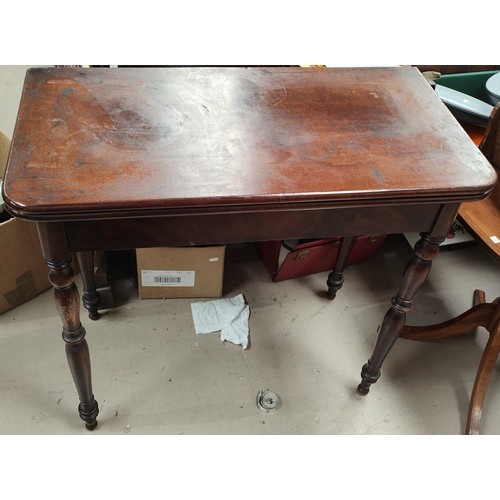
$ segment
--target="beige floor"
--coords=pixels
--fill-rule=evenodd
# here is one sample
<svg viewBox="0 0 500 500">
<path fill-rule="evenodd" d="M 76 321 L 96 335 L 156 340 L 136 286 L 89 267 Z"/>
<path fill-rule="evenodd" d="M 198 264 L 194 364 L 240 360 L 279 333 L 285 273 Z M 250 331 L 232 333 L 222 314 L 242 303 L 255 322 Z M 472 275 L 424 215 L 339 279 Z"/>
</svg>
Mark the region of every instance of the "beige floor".
<svg viewBox="0 0 500 500">
<path fill-rule="evenodd" d="M 468 401 L 487 333 L 481 328 L 475 334 L 442 342 L 422 343 L 399 340 L 385 362 L 381 379 L 364 399 L 355 393 L 361 368 L 371 353 L 377 330 L 398 284 L 411 249 L 403 235 L 391 235 L 368 262 L 347 268 L 345 285 L 333 303 L 323 297 L 327 272 L 279 283 L 272 283 L 253 244 L 230 245 L 227 249 L 223 296 L 227 297 L 242 293 L 251 309 L 250 328 L 251 346 L 246 350 L 219 339 L 218 334 L 195 335 L 189 300 L 138 300 L 133 266 L 128 268 L 129 276 L 116 284 L 121 306 L 104 314 L 98 322 L 91 322 L 81 310 L 91 352 L 94 392 L 100 407 L 99 425 L 94 434 L 108 435 L 181 434 L 226 434 L 431 435 L 462 434 L 465 428 Z M 66 362 L 60 324 L 50 290 L 0 317 L 0 434 L 88 434 L 77 414 L 78 399 Z M 484 289 L 491 300 L 500 294 L 500 267 L 479 246 L 453 251 L 442 250 L 425 285 L 420 290 L 408 323 L 419 324 L 443 321 L 470 308 L 474 288 Z M 22 79 L 22 68 L 0 67 L 0 109 L 14 110 L 9 119 L 2 116 L 4 131 L 11 136 Z M 500 434 L 500 373 L 497 366 L 493 374 L 483 411 L 482 434 Z M 276 391 L 283 403 L 273 414 L 262 413 L 254 403 L 260 389 Z"/>
</svg>

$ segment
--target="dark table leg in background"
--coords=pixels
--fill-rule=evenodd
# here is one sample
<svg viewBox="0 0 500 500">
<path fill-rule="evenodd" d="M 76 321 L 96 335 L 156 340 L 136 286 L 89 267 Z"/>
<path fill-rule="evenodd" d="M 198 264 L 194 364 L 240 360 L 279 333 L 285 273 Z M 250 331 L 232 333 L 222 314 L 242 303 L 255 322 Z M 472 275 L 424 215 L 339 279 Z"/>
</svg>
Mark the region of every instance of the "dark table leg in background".
<svg viewBox="0 0 500 500">
<path fill-rule="evenodd" d="M 83 284 L 84 291 L 83 296 L 83 301 L 84 307 L 88 310 L 90 319 L 95 320 L 99 319 L 98 309 L 100 305 L 100 298 L 99 294 L 96 290 L 94 271 L 94 251 L 87 251 L 77 253 Z"/>
<path fill-rule="evenodd" d="M 327 280 L 328 290 L 326 297 L 330 300 L 334 300 L 338 291 L 343 286 L 344 278 L 344 271 L 348 260 L 351 254 L 357 240 L 358 236 L 352 236 L 350 237 L 342 237 L 340 242 L 339 251 L 333 270 L 329 275 Z"/>
<path fill-rule="evenodd" d="M 80 399 L 79 411 L 81 419 L 85 421 L 87 429 L 91 430 L 95 429 L 97 425 L 98 405 L 94 398 L 92 391 L 91 372 L 89 350 L 85 338 L 86 332 L 80 321 L 80 303 L 78 291 L 74 279 L 74 272 L 70 265 L 71 261 L 71 256 L 67 246 L 64 224 L 60 223 L 37 223 L 43 255 L 49 268 L 49 279 L 54 288 L 54 295 L 57 309 L 61 317 L 63 325 L 63 339 L 66 343 L 66 353 L 69 365 Z"/>
<path fill-rule="evenodd" d="M 392 306 L 386 314 L 382 324 L 371 356 L 367 363 L 362 368 L 362 380 L 357 389 L 359 394 L 365 395 L 369 392 L 371 384 L 375 383 L 380 376 L 380 370 L 387 355 L 399 336 L 405 323 L 406 315 L 412 308 L 412 301 L 418 289 L 424 282 L 430 271 L 432 263 L 439 253 L 439 245 L 444 241 L 445 237 L 431 237 L 425 233 L 420 233 L 421 239 L 416 243 L 413 255 L 407 263 L 402 281 L 398 291 L 391 301 Z"/>
</svg>

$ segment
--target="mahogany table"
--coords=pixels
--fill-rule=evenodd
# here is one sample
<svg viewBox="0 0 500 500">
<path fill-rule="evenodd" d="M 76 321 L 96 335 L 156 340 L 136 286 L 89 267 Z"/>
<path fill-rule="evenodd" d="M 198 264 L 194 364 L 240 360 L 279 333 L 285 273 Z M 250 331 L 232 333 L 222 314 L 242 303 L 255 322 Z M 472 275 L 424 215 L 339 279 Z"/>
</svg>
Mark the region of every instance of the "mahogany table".
<svg viewBox="0 0 500 500">
<path fill-rule="evenodd" d="M 273 68 L 87 68 L 37 68 L 27 72 L 4 185 L 4 197 L 8 210 L 16 217 L 36 223 L 62 323 L 68 361 L 80 397 L 79 413 L 89 430 L 97 426 L 98 405 L 92 391 L 89 351 L 79 313 L 79 295 L 75 285 L 70 254 L 75 251 L 81 257 L 86 305 L 91 317 L 97 317 L 97 301 L 87 269 L 90 252 L 143 247 L 221 244 L 250 241 L 344 236 L 339 259 L 328 279 L 329 297 L 333 297 L 342 285 L 345 262 L 357 235 L 420 231 L 421 235 L 381 327 L 371 358 L 363 367 L 359 392 L 364 395 L 379 377 L 382 363 L 401 331 L 416 291 L 425 279 L 462 202 L 486 198 L 496 182 L 495 172 L 415 67 L 337 69 Z"/>
</svg>

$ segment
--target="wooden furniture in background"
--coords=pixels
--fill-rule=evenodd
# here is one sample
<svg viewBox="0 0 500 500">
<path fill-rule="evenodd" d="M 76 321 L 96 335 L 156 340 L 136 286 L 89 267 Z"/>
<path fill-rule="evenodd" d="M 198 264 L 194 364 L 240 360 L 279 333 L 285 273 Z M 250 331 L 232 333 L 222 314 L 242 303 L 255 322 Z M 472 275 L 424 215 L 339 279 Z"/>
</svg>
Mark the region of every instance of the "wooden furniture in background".
<svg viewBox="0 0 500 500">
<path fill-rule="evenodd" d="M 70 252 L 86 252 L 143 247 L 224 244 L 235 242 L 343 236 L 344 258 L 355 236 L 422 231 L 401 283 L 383 322 L 371 358 L 363 368 L 359 393 L 366 394 L 379 377 L 381 365 L 400 333 L 416 292 L 424 281 L 462 202 L 485 199 L 497 181 L 495 172 L 415 67 L 366 69 L 266 68 L 128 68 L 118 69 L 76 68 L 32 69 L 27 73 L 6 176 L 4 198 L 11 214 L 36 223 L 62 323 L 67 356 L 80 399 L 79 412 L 89 430 L 97 426 L 98 405 L 92 391 L 89 350 L 79 315 L 79 299 L 71 267 Z M 331 296 L 341 282 L 345 262 L 336 266 L 329 284 Z M 335 323 L 332 309 L 332 336 Z"/>
<path fill-rule="evenodd" d="M 500 187 L 498 184 L 493 190 L 490 197 L 480 202 L 463 204 L 459 212 L 458 218 L 474 236 L 480 245 L 495 258 L 500 260 Z M 491 115 L 489 123 L 479 148 L 485 156 L 496 169 L 500 171 L 500 103 L 495 106 Z"/>
<path fill-rule="evenodd" d="M 468 311 L 454 319 L 437 325 L 418 327 L 405 327 L 400 337 L 415 340 L 428 340 L 441 339 L 461 334 L 480 326 L 485 327 L 489 334 L 489 339 L 484 351 L 478 370 L 471 396 L 465 434 L 479 434 L 480 421 L 487 388 L 491 375 L 500 351 L 500 298 L 490 303 L 486 302 L 484 291 L 476 290 L 474 294 L 474 306 Z M 473 203 L 464 203 L 459 210 L 458 219 L 474 237 L 479 244 L 491 255 L 500 261 L 500 184 L 496 184 L 489 198 Z M 500 103 L 495 106 L 483 139 L 479 147 L 482 152 L 497 170 L 500 170 Z"/>
</svg>

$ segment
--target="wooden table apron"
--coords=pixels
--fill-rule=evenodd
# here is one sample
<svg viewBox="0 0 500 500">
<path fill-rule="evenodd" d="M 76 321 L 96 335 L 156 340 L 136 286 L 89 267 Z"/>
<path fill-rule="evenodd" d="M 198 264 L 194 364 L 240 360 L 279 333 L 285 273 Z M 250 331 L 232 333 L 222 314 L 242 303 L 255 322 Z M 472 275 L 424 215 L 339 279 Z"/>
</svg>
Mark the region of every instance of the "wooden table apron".
<svg viewBox="0 0 500 500">
<path fill-rule="evenodd" d="M 338 260 L 327 282 L 331 299 L 342 285 L 343 273 L 354 237 L 366 234 L 421 232 L 422 237 L 409 260 L 400 285 L 385 316 L 369 361 L 363 367 L 358 392 L 365 395 L 379 377 L 382 363 L 401 332 L 416 292 L 424 281 L 461 204 L 486 197 L 496 182 L 495 172 L 414 68 L 303 70 L 299 68 L 246 69 L 92 70 L 64 68 L 28 71 L 4 184 L 4 197 L 8 210 L 14 215 L 36 223 L 62 323 L 68 361 L 80 397 L 79 413 L 90 431 L 97 426 L 98 406 L 92 391 L 89 351 L 79 313 L 80 301 L 71 266 L 71 253 L 163 246 L 206 245 L 281 239 L 343 237 Z"/>
</svg>

